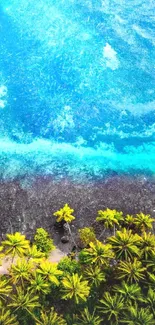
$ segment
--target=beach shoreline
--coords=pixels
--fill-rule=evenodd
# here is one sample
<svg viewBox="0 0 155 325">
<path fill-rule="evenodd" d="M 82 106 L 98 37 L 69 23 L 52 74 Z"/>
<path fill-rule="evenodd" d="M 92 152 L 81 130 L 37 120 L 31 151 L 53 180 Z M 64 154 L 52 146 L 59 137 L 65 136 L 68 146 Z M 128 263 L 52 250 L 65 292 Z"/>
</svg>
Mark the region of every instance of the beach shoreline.
<svg viewBox="0 0 155 325">
<path fill-rule="evenodd" d="M 148 214 L 155 218 L 155 179 L 140 176 L 134 177 L 125 175 L 119 176 L 117 175 L 99 180 L 93 180 L 89 182 L 75 182 L 68 178 L 64 178 L 58 181 L 53 177 L 37 177 L 28 185 L 24 187 L 19 180 L 7 181 L 8 182 L 0 181 L 0 229 L 1 239 L 5 238 L 5 234 L 12 232 L 19 231 L 27 236 L 31 241 L 35 232 L 36 228 L 42 227 L 46 229 L 52 237 L 57 247 L 66 253 L 71 247 L 71 243 L 61 244 L 61 238 L 63 235 L 63 230 L 58 230 L 55 226 L 55 218 L 52 214 L 61 208 L 66 202 L 75 210 L 74 214 L 76 218 L 71 227 L 74 236 L 76 237 L 79 228 L 91 226 L 94 223 L 98 210 L 103 210 L 107 208 L 114 209 L 121 211 L 125 214 L 135 214 L 141 212 Z"/>
</svg>

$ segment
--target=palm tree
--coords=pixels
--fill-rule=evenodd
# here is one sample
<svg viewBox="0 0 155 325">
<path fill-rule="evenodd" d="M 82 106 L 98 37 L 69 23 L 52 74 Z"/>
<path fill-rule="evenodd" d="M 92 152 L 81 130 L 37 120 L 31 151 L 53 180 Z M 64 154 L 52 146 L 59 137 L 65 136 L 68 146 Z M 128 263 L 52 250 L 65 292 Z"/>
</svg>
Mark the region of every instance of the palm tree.
<svg viewBox="0 0 155 325">
<path fill-rule="evenodd" d="M 155 275 L 153 273 L 147 272 L 149 279 L 149 285 L 154 288 L 155 288 Z"/>
<path fill-rule="evenodd" d="M 149 268 L 149 271 L 153 273 L 154 271 L 155 273 L 155 252 L 152 252 L 151 257 L 150 255 L 150 259 L 144 261 L 146 264 L 148 270 Z"/>
<path fill-rule="evenodd" d="M 66 226 L 66 228 L 68 231 L 71 237 L 73 244 L 74 242 L 75 247 L 77 247 L 77 245 L 74 239 L 74 237 L 71 230 L 69 223 L 71 223 L 75 218 L 72 214 L 74 211 L 74 209 L 71 209 L 68 204 L 65 204 L 64 207 L 54 213 L 53 215 L 57 217 L 57 218 L 56 222 L 61 223 L 62 223 L 62 226 L 64 222 Z"/>
<path fill-rule="evenodd" d="M 147 295 L 147 297 L 145 294 L 143 301 L 145 305 L 146 303 L 147 307 L 149 307 L 151 311 L 154 316 L 155 319 L 155 291 L 151 288 L 149 288 Z"/>
<path fill-rule="evenodd" d="M 122 285 L 115 285 L 113 288 L 114 292 L 116 292 L 121 295 L 122 295 L 123 300 L 126 305 L 132 305 L 132 303 L 137 301 L 138 300 L 142 301 L 142 295 L 140 286 L 136 283 L 132 284 L 129 284 L 124 281 L 120 284 Z"/>
<path fill-rule="evenodd" d="M 18 321 L 17 320 L 15 315 L 13 314 L 12 313 L 10 310 L 5 307 L 1 307 L 0 310 L 0 324 L 3 325 L 19 325 Z"/>
<path fill-rule="evenodd" d="M 43 293 L 41 294 L 46 294 L 50 293 L 50 286 L 49 282 L 48 282 L 43 278 L 41 274 L 38 274 L 35 270 L 32 275 L 34 277 L 30 280 L 29 289 L 30 291 L 35 294 L 35 293 L 38 294 Z"/>
<path fill-rule="evenodd" d="M 126 230 L 128 229 L 124 228 L 120 231 L 116 231 L 116 236 L 109 237 L 107 241 L 111 245 L 114 252 L 117 260 L 126 260 L 133 259 L 134 256 L 139 256 L 140 254 L 140 252 L 137 246 L 141 238 L 141 237 L 136 234 L 133 234 L 131 230 Z"/>
<path fill-rule="evenodd" d="M 8 283 L 9 281 L 5 279 L 1 278 L 0 279 L 0 299 L 1 301 L 5 301 L 8 297 L 12 290 L 12 285 L 11 287 Z"/>
<path fill-rule="evenodd" d="M 42 252 L 38 250 L 36 245 L 34 243 L 33 245 L 28 247 L 29 248 L 25 251 L 25 255 L 29 261 L 31 258 L 33 261 L 37 263 L 41 262 L 42 258 L 43 258 L 45 257 L 45 253 Z"/>
<path fill-rule="evenodd" d="M 90 287 L 88 285 L 88 281 L 83 280 L 81 275 L 80 277 L 76 272 L 76 274 L 68 275 L 62 279 L 62 284 L 63 288 L 62 290 L 63 296 L 62 294 L 62 299 L 72 299 L 74 300 L 77 305 L 81 300 L 86 301 L 90 291 Z"/>
<path fill-rule="evenodd" d="M 17 260 L 16 264 L 12 264 L 10 270 L 9 274 L 11 275 L 11 282 L 16 285 L 20 283 L 22 286 L 23 289 L 24 287 L 24 281 L 26 281 L 30 280 L 30 275 L 34 266 L 32 262 L 33 261 L 26 261 L 26 259 L 22 258 Z"/>
<path fill-rule="evenodd" d="M 41 325 L 43 324 L 35 317 L 35 315 L 34 310 L 40 307 L 39 298 L 37 295 L 34 295 L 30 292 L 26 292 L 25 294 L 24 290 L 19 287 L 16 287 L 16 294 L 13 294 L 11 297 L 12 302 L 8 305 L 8 306 L 13 308 L 15 313 L 19 310 L 24 311 L 25 311 L 36 321 Z"/>
<path fill-rule="evenodd" d="M 150 233 L 147 233 L 144 231 L 141 237 L 141 240 L 140 240 L 138 245 L 140 249 L 141 255 L 141 259 L 144 259 L 146 262 L 149 258 L 153 257 L 152 256 L 155 252 L 155 236 L 149 232 Z"/>
<path fill-rule="evenodd" d="M 96 309 L 94 309 L 90 314 L 88 307 L 84 308 L 84 311 L 81 312 L 81 316 L 77 317 L 76 323 L 72 324 L 75 325 L 100 325 L 102 321 L 102 319 L 97 315 L 96 314 Z"/>
<path fill-rule="evenodd" d="M 97 287 L 99 286 L 101 282 L 105 282 L 105 275 L 99 266 L 95 265 L 97 266 L 90 266 L 92 265 L 89 266 L 85 268 L 84 269 L 83 274 L 85 279 L 88 280 L 89 284 L 89 285 Z"/>
<path fill-rule="evenodd" d="M 137 230 L 138 231 L 141 233 L 145 232 L 143 231 L 151 230 L 152 228 L 152 224 L 155 220 L 155 219 L 151 218 L 150 215 L 147 215 L 141 212 L 142 213 L 136 214 L 135 220 L 134 218 L 134 223 Z"/>
<path fill-rule="evenodd" d="M 41 322 L 41 324 L 44 325 L 67 325 L 66 321 L 63 319 L 61 315 L 59 315 L 55 312 L 53 306 L 50 311 L 51 312 L 45 313 L 46 312 L 41 312 L 40 321 L 40 322 L 39 323 L 36 323 L 36 325 L 40 325 L 40 323 Z"/>
<path fill-rule="evenodd" d="M 129 229 L 134 229 L 135 225 L 134 226 L 134 221 L 135 219 L 133 215 L 126 214 L 128 215 L 125 216 L 124 223 L 126 228 Z"/>
<path fill-rule="evenodd" d="M 124 302 L 122 296 L 117 294 L 116 292 L 116 294 L 112 296 L 109 292 L 105 292 L 102 299 L 100 300 L 100 304 L 98 307 L 100 313 L 104 315 L 104 319 L 108 321 L 110 325 L 114 325 L 113 324 L 117 325 L 119 321 L 121 312 L 124 308 Z"/>
<path fill-rule="evenodd" d="M 100 233 L 100 237 L 101 237 L 106 229 L 112 229 L 113 227 L 114 232 L 114 236 L 115 234 L 116 226 L 120 226 L 121 221 L 123 221 L 123 213 L 118 211 L 109 209 L 107 208 L 105 211 L 101 210 L 98 211 L 98 215 L 96 219 L 97 222 L 102 222 L 105 228 L 101 234 Z"/>
<path fill-rule="evenodd" d="M 68 204 L 65 204 L 64 207 L 52 214 L 57 217 L 57 218 L 56 222 L 60 222 L 64 221 L 68 223 L 69 223 L 75 219 L 75 218 L 72 214 L 74 211 L 74 209 L 71 209 Z"/>
<path fill-rule="evenodd" d="M 111 245 L 107 244 L 104 244 L 97 240 L 95 243 L 90 242 L 89 247 L 90 248 L 86 248 L 81 251 L 79 255 L 79 258 L 82 264 L 83 263 L 90 264 L 88 263 L 94 264 L 100 266 L 106 266 L 109 264 L 109 260 L 113 258 L 114 255 L 111 249 Z"/>
<path fill-rule="evenodd" d="M 145 275 L 144 273 L 146 269 L 147 268 L 143 267 L 141 262 L 136 258 L 135 257 L 133 261 L 120 261 L 120 262 L 117 268 L 117 275 L 116 275 L 118 279 L 123 279 L 130 283 L 133 283 L 138 282 L 145 279 Z"/>
<path fill-rule="evenodd" d="M 153 314 L 150 313 L 150 309 L 148 308 L 139 308 L 139 306 L 137 305 L 133 306 L 131 306 L 127 309 L 129 310 L 125 312 L 124 315 L 123 319 L 120 321 L 124 324 L 133 325 L 153 325 L 155 324 L 155 320 Z"/>
<path fill-rule="evenodd" d="M 6 238 L 8 238 L 4 241 L 2 241 L 2 247 L 3 245 L 5 255 L 12 255 L 12 262 L 13 262 L 15 255 L 19 255 L 17 256 L 22 257 L 27 249 L 29 248 L 29 241 L 25 239 L 25 235 L 20 234 L 22 233 L 17 232 L 14 234 L 6 234 Z"/>
<path fill-rule="evenodd" d="M 64 273 L 60 270 L 58 270 L 57 265 L 58 264 L 50 262 L 47 260 L 41 262 L 37 270 L 37 273 L 41 274 L 43 278 L 44 279 L 56 285 L 57 287 L 59 284 L 59 280 L 58 278 Z"/>
</svg>

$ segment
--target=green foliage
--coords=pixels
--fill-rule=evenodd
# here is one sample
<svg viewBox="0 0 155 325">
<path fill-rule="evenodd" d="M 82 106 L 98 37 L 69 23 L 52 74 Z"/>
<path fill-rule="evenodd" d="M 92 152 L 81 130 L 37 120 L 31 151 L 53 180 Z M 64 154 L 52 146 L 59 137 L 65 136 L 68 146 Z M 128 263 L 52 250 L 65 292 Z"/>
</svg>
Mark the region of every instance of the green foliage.
<svg viewBox="0 0 155 325">
<path fill-rule="evenodd" d="M 5 273 L 0 276 L 0 324 L 5 325 L 116 325 L 155 325 L 155 237 L 150 230 L 154 220 L 142 213 L 133 216 L 127 215 L 124 220 L 121 212 L 108 209 L 98 213 L 99 222 L 103 222 L 104 228 L 119 228 L 115 235 L 105 239 L 104 243 L 96 239 L 92 228 L 84 228 L 79 231 L 81 239 L 86 247 L 72 256 L 63 258 L 57 263 L 50 262 L 48 256 L 54 245 L 47 232 L 41 228 L 37 229 L 34 241 L 31 245 L 24 235 L 18 232 L 6 235 L 6 239 L 0 245 L 0 257 L 3 258 L 1 271 Z M 60 222 L 69 222 L 73 220 L 72 209 L 66 204 L 56 216 Z"/>
<path fill-rule="evenodd" d="M 88 307 L 86 307 L 79 317 L 77 317 L 76 323 L 72 324 L 75 325 L 100 325 L 102 321 L 102 318 L 100 316 L 96 315 L 96 309 L 92 310 L 94 311 L 90 313 Z"/>
<path fill-rule="evenodd" d="M 125 279 L 128 283 L 132 283 L 141 281 L 145 279 L 145 273 L 144 273 L 146 269 L 147 268 L 143 267 L 141 261 L 137 260 L 135 257 L 133 261 L 121 261 L 118 266 L 118 271 L 117 278 L 120 279 Z"/>
<path fill-rule="evenodd" d="M 104 315 L 103 317 L 108 320 L 110 325 L 114 325 L 113 324 L 117 325 L 119 321 L 121 313 L 124 308 L 124 304 L 122 296 L 116 293 L 116 294 L 112 296 L 109 292 L 105 292 L 103 295 L 103 297 L 100 301 L 100 305 L 98 307 L 100 313 Z"/>
<path fill-rule="evenodd" d="M 56 285 L 57 287 L 59 284 L 59 277 L 64 273 L 60 270 L 58 270 L 57 265 L 58 264 L 50 262 L 47 260 L 41 262 L 38 269 L 37 270 L 38 273 L 42 275 L 42 276 L 45 280 L 50 282 Z"/>
<path fill-rule="evenodd" d="M 74 209 L 71 209 L 68 204 L 65 204 L 64 207 L 54 213 L 53 215 L 57 217 L 56 221 L 59 222 L 66 221 L 64 222 L 71 223 L 71 220 L 72 222 L 75 218 L 72 214 L 74 211 Z"/>
<path fill-rule="evenodd" d="M 88 263 L 99 265 L 99 266 L 103 265 L 107 266 L 109 263 L 109 259 L 113 258 L 114 255 L 111 249 L 111 245 L 107 244 L 104 244 L 99 241 L 96 241 L 96 243 L 92 243 L 92 242 L 88 245 L 91 247 L 83 249 L 79 255 L 79 260 L 83 263 L 90 264 Z"/>
<path fill-rule="evenodd" d="M 137 283 L 133 284 L 129 284 L 124 281 L 122 283 L 113 287 L 113 291 L 122 295 L 124 302 L 127 306 L 132 304 L 137 301 L 142 301 L 142 295 L 140 286 Z"/>
<path fill-rule="evenodd" d="M 62 318 L 64 317 L 58 315 L 57 312 L 56 313 L 53 307 L 52 307 L 50 311 L 48 313 L 46 312 L 41 311 L 41 313 L 40 322 L 38 323 L 36 323 L 36 325 L 40 325 L 40 323 L 41 322 L 42 325 L 67 325 L 66 321 Z"/>
<path fill-rule="evenodd" d="M 127 214 L 125 217 L 124 222 L 126 228 L 127 226 L 127 229 L 131 229 L 134 228 L 134 221 L 135 219 L 133 215 L 131 215 Z"/>
<path fill-rule="evenodd" d="M 143 260 L 147 260 L 150 259 L 155 252 L 155 236 L 149 232 L 150 233 L 146 233 L 145 230 L 142 234 L 142 235 L 139 241 L 138 245 L 140 249 L 141 257 Z"/>
<path fill-rule="evenodd" d="M 17 256 L 22 257 L 25 252 L 29 247 L 29 241 L 25 239 L 25 235 L 23 235 L 18 232 L 14 233 L 16 234 L 6 234 L 6 238 L 8 238 L 4 241 L 2 241 L 2 246 L 4 250 L 5 255 L 12 255 L 14 259 L 15 254 L 16 255 L 19 255 Z"/>
<path fill-rule="evenodd" d="M 33 267 L 33 263 L 31 261 L 27 262 L 26 259 L 22 258 L 23 259 L 18 259 L 16 263 L 11 265 L 10 271 L 11 279 L 12 283 L 16 285 L 18 284 L 18 283 L 24 287 L 24 280 L 29 280 L 31 271 Z"/>
<path fill-rule="evenodd" d="M 63 278 L 62 283 L 63 287 L 62 292 L 63 293 L 62 298 L 66 300 L 71 299 L 73 299 L 74 300 L 76 304 L 78 304 L 82 301 L 80 300 L 86 301 L 89 294 L 90 289 L 88 285 L 88 281 L 82 280 L 82 276 L 80 276 L 76 273 L 77 274 L 67 275 L 67 276 Z"/>
<path fill-rule="evenodd" d="M 155 274 L 153 274 L 149 272 L 148 271 L 149 283 L 150 281 L 150 286 L 155 288 Z"/>
<path fill-rule="evenodd" d="M 149 288 L 147 295 L 148 296 L 144 296 L 143 300 L 144 304 L 145 304 L 150 307 L 151 312 L 153 313 L 155 319 L 155 290 L 151 288 Z"/>
<path fill-rule="evenodd" d="M 25 310 L 29 312 L 33 311 L 36 307 L 40 307 L 39 298 L 37 295 L 33 295 L 33 294 L 28 292 L 25 294 L 24 290 L 20 287 L 16 287 L 16 293 L 11 296 L 11 304 L 10 302 L 9 306 L 13 307 L 15 311 L 21 309 L 21 310 Z"/>
<path fill-rule="evenodd" d="M 3 308 L 0 308 L 0 324 L 3 325 L 19 325 L 19 321 L 18 323 L 16 316 L 11 313 L 10 310 L 5 307 L 1 307 Z"/>
<path fill-rule="evenodd" d="M 155 272 L 155 252 L 153 252 L 148 260 L 142 261 L 145 262 L 146 266 L 147 266 L 147 270 L 153 273 Z"/>
<path fill-rule="evenodd" d="M 106 281 L 105 279 L 105 275 L 99 266 L 96 266 L 92 265 L 94 266 L 89 266 L 85 268 L 84 269 L 83 274 L 85 279 L 88 280 L 89 284 L 89 285 L 97 287 L 99 286 L 101 282 L 105 282 Z"/>
<path fill-rule="evenodd" d="M 58 269 L 64 272 L 64 274 L 69 273 L 70 275 L 74 273 L 79 273 L 80 271 L 80 266 L 78 262 L 78 261 L 75 260 L 70 257 L 65 256 L 65 257 L 62 258 L 58 264 Z"/>
<path fill-rule="evenodd" d="M 136 214 L 135 220 L 134 218 L 134 223 L 138 232 L 143 233 L 144 231 L 151 230 L 152 228 L 152 224 L 155 220 L 155 219 L 151 218 L 150 215 L 147 215 L 141 212 L 142 213 Z"/>
<path fill-rule="evenodd" d="M 32 279 L 30 281 L 29 289 L 32 293 L 37 294 L 46 294 L 50 293 L 50 285 L 48 281 L 44 279 L 42 275 L 37 273 L 35 270 L 32 274 Z"/>
<path fill-rule="evenodd" d="M 37 246 L 33 244 L 33 245 L 28 248 L 25 253 L 25 257 L 26 256 L 28 260 L 34 260 L 32 261 L 38 263 L 40 262 L 42 258 L 44 258 L 46 254 L 37 249 Z"/>
<path fill-rule="evenodd" d="M 132 260 L 135 256 L 139 256 L 140 254 L 139 248 L 137 246 L 140 241 L 141 241 L 141 237 L 136 234 L 132 234 L 132 231 L 125 228 L 124 227 L 121 231 L 117 231 L 115 236 L 108 238 L 108 243 L 111 244 L 113 250 L 115 254 L 116 259 L 121 260 L 127 260 L 131 259 Z"/>
<path fill-rule="evenodd" d="M 120 226 L 122 221 L 124 220 L 123 215 L 123 213 L 116 210 L 112 210 L 107 208 L 105 211 L 101 210 L 98 211 L 98 215 L 96 219 L 97 222 L 101 222 L 103 223 L 105 228 L 107 229 L 109 228 L 113 228 L 115 226 Z"/>
<path fill-rule="evenodd" d="M 37 250 L 45 254 L 46 258 L 50 253 L 51 251 L 55 249 L 55 247 L 53 243 L 53 241 L 50 237 L 46 230 L 42 228 L 37 228 L 36 233 L 34 237 L 34 242 L 37 248 Z"/>
<path fill-rule="evenodd" d="M 12 289 L 11 285 L 9 285 L 9 281 L 6 279 L 1 277 L 0 280 L 0 302 L 5 301 L 5 297 L 6 297 L 11 293 Z"/>
<path fill-rule="evenodd" d="M 80 239 L 84 246 L 89 246 L 87 245 L 91 242 L 95 242 L 96 241 L 96 237 L 94 231 L 92 227 L 84 227 L 86 228 L 79 229 L 79 231 Z"/>
<path fill-rule="evenodd" d="M 128 310 L 124 315 L 124 317 L 122 321 L 123 324 L 132 325 L 154 325 L 155 323 L 155 319 L 153 315 L 152 313 L 151 315 L 149 308 L 139 308 L 138 305 L 136 305 L 128 308 Z"/>
</svg>

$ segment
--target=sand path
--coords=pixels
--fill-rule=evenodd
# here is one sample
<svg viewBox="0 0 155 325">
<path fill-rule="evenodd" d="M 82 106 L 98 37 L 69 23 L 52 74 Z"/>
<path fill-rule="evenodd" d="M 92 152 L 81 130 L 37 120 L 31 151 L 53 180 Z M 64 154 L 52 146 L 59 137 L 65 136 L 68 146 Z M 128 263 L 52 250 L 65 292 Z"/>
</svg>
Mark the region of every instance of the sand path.
<svg viewBox="0 0 155 325">
<path fill-rule="evenodd" d="M 57 248 L 55 249 L 51 252 L 49 257 L 48 260 L 52 262 L 58 263 L 65 255 L 66 257 L 66 254 L 59 249 Z M 12 262 L 12 258 L 8 257 L 5 257 L 2 261 L 2 265 L 0 267 L 0 274 L 7 274 L 9 273 L 8 270 L 10 267 Z M 14 260 L 14 265 L 17 259 L 16 257 Z"/>
</svg>

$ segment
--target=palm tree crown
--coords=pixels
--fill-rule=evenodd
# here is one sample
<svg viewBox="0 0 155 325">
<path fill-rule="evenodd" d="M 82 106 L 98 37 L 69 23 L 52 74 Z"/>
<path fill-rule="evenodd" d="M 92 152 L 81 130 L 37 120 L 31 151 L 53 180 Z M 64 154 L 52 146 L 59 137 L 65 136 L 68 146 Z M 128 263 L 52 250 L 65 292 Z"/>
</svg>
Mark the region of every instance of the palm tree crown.
<svg viewBox="0 0 155 325">
<path fill-rule="evenodd" d="M 90 285 L 95 285 L 93 286 L 97 287 L 99 286 L 101 282 L 105 282 L 105 275 L 99 266 L 97 265 L 93 266 L 91 265 L 85 268 L 84 269 L 83 274 L 85 279 L 88 280 Z"/>
<path fill-rule="evenodd" d="M 96 316 L 96 311 L 94 308 L 93 312 L 90 313 L 88 307 L 86 307 L 82 313 L 81 311 L 81 316 L 77 317 L 76 323 L 72 324 L 75 325 L 100 325 L 102 321 L 102 317 L 101 319 L 97 314 Z"/>
<path fill-rule="evenodd" d="M 127 280 L 127 282 L 131 283 L 138 282 L 145 279 L 145 275 L 144 273 L 146 269 L 147 268 L 143 267 L 141 262 L 136 258 L 135 257 L 133 261 L 120 261 L 120 262 L 117 268 L 118 272 L 117 277 L 119 279 L 123 279 Z"/>
<path fill-rule="evenodd" d="M 75 219 L 75 218 L 72 214 L 74 211 L 74 209 L 71 209 L 68 204 L 65 204 L 64 207 L 54 213 L 53 215 L 57 217 L 57 221 L 56 219 L 57 222 L 66 221 L 64 222 L 70 223 L 71 221 Z"/>
<path fill-rule="evenodd" d="M 59 285 L 59 281 L 58 277 L 62 275 L 64 273 L 60 270 L 58 270 L 57 265 L 58 264 L 50 262 L 47 260 L 41 262 L 38 269 L 37 268 L 37 273 L 40 273 L 44 279 L 45 279 L 54 284 L 58 286 Z"/>
<path fill-rule="evenodd" d="M 147 261 L 147 260 L 152 258 L 152 256 L 155 252 L 155 236 L 149 232 L 150 233 L 147 233 L 144 231 L 141 237 L 141 240 L 140 240 L 138 245 L 140 249 L 141 255 L 141 257 L 142 259 Z"/>
<path fill-rule="evenodd" d="M 9 255 L 9 254 L 13 256 L 18 255 L 20 257 L 22 257 L 27 249 L 29 248 L 29 240 L 27 240 L 25 239 L 25 235 L 20 234 L 22 233 L 17 232 L 14 234 L 7 234 L 6 237 L 7 239 L 4 241 L 2 241 L 2 245 L 5 251 L 5 255 Z"/>
<path fill-rule="evenodd" d="M 129 307 L 127 312 L 124 313 L 124 319 L 123 317 L 122 322 L 123 324 L 132 325 L 153 325 L 155 324 L 155 320 L 153 314 L 151 314 L 149 308 L 139 308 L 136 304 L 135 306 L 131 306 Z"/>
<path fill-rule="evenodd" d="M 140 287 L 137 283 L 131 284 L 129 284 L 124 281 L 120 284 L 122 285 L 115 285 L 113 288 L 114 291 L 122 295 L 123 298 L 126 305 L 131 304 L 136 301 L 138 300 L 142 300 L 141 288 Z"/>
<path fill-rule="evenodd" d="M 49 313 L 43 312 L 41 312 L 41 315 L 40 320 L 42 325 L 67 325 L 66 321 L 61 317 L 63 316 L 59 316 L 55 311 L 53 307 L 52 307 Z M 39 323 L 36 323 L 36 325 L 40 325 L 40 321 Z"/>
<path fill-rule="evenodd" d="M 111 258 L 113 258 L 114 255 L 111 249 L 111 245 L 107 244 L 103 244 L 103 243 L 97 240 L 94 244 L 92 241 L 89 245 L 89 248 L 86 248 L 81 251 L 79 255 L 80 260 L 87 264 L 88 263 L 99 265 L 99 266 L 104 265 L 108 265 Z"/>
<path fill-rule="evenodd" d="M 110 321 L 110 325 L 116 324 L 117 325 L 120 317 L 119 318 L 120 314 L 124 307 L 124 304 L 122 296 L 117 294 L 116 292 L 116 294 L 112 296 L 109 292 L 105 292 L 102 299 L 100 300 L 100 304 L 98 307 L 98 308 L 103 315 Z"/>
<path fill-rule="evenodd" d="M 117 231 L 115 236 L 108 238 L 108 243 L 111 244 L 113 250 L 117 259 L 124 260 L 134 259 L 132 258 L 135 256 L 139 256 L 140 254 L 139 250 L 137 246 L 140 241 L 141 237 L 136 234 L 132 234 L 132 231 L 125 228 L 124 227 L 121 231 Z"/>
<path fill-rule="evenodd" d="M 141 212 L 142 213 L 136 214 L 135 220 L 134 218 L 134 223 L 136 227 L 136 228 L 140 233 L 144 233 L 142 232 L 152 229 L 152 224 L 155 220 L 155 219 L 151 218 L 149 214 L 148 215 Z"/>
<path fill-rule="evenodd" d="M 27 262 L 24 258 L 17 260 L 16 264 L 12 264 L 10 270 L 11 279 L 12 283 L 16 284 L 21 283 L 21 284 L 24 288 L 24 280 L 28 280 L 27 281 L 30 279 L 30 275 L 34 266 L 33 267 L 33 263 L 30 261 Z"/>
<path fill-rule="evenodd" d="M 76 272 L 76 274 L 68 275 L 67 276 L 63 278 L 62 283 L 63 287 L 62 291 L 63 295 L 62 298 L 65 299 L 74 299 L 75 303 L 77 303 L 78 304 L 81 300 L 86 301 L 87 298 L 89 294 L 90 289 L 88 285 L 88 281 L 83 280 L 81 275 L 80 277 Z"/>
<path fill-rule="evenodd" d="M 115 233 L 115 226 L 120 226 L 121 221 L 123 221 L 123 213 L 116 210 L 112 210 L 107 208 L 105 211 L 101 210 L 98 211 L 98 215 L 96 219 L 96 221 L 101 222 L 103 223 L 105 228 L 108 229 L 114 228 L 114 235 Z"/>
<path fill-rule="evenodd" d="M 5 307 L 1 307 L 0 310 L 0 324 L 3 325 L 19 325 L 19 322 L 17 320 L 15 315 L 13 315 L 13 314 L 10 310 Z"/>
</svg>

